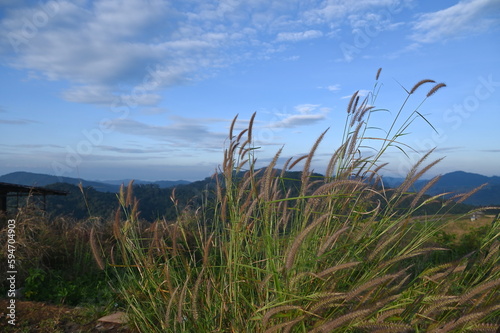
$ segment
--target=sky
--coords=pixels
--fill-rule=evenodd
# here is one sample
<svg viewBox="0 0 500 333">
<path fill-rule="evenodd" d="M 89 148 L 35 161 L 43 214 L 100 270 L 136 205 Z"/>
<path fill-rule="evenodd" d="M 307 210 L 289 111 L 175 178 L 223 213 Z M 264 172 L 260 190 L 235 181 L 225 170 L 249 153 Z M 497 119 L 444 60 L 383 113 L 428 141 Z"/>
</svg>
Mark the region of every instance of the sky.
<svg viewBox="0 0 500 333">
<path fill-rule="evenodd" d="M 400 177 L 429 149 L 436 148 L 428 160 L 444 158 L 427 176 L 460 170 L 488 175 L 500 175 L 500 0 L 428 1 L 396 0 L 240 0 L 102 0 L 46 1 L 0 0 L 0 174 L 23 171 L 94 180 L 136 179 L 147 180 L 200 180 L 213 174 L 221 164 L 231 122 L 237 114 L 236 130 L 244 129 L 255 111 L 254 136 L 258 166 L 265 166 L 282 146 L 278 167 L 288 158 L 307 154 L 319 135 L 328 129 L 311 167 L 321 173 L 329 158 L 341 142 L 350 96 L 359 89 L 359 96 L 372 96 L 377 70 L 382 68 L 376 88 L 378 92 L 372 106 L 386 111 L 373 113 L 368 136 L 384 138 L 410 89 L 423 78 L 447 84 L 427 99 L 427 94 L 435 84 L 426 83 L 411 95 L 396 124 L 395 129 L 417 109 L 423 117 L 418 117 L 399 140 L 408 146 L 406 155 L 396 148 L 389 149 L 383 161 L 390 163 L 382 170 L 384 174 Z M 376 149 L 379 140 L 366 143 Z M 374 151 L 367 150 L 360 153 L 367 156 Z"/>
</svg>

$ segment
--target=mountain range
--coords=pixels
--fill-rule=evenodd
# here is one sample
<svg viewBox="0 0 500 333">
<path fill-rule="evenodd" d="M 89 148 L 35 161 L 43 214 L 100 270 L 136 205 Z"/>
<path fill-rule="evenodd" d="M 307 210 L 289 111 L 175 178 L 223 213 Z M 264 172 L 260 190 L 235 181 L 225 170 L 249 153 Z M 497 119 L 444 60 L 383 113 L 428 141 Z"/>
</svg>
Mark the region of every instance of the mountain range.
<svg viewBox="0 0 500 333">
<path fill-rule="evenodd" d="M 486 184 L 483 188 L 463 202 L 465 203 L 477 206 L 500 206 L 500 176 L 494 176 L 490 177 L 478 174 L 461 171 L 454 171 L 456 172 L 447 173 L 441 176 L 439 180 L 425 193 L 429 195 L 435 195 L 445 193 L 450 193 L 447 197 L 462 193 L 466 193 L 484 184 Z M 404 178 L 383 177 L 384 183 L 390 187 L 396 187 L 404 181 Z M 412 190 L 417 191 L 421 189 L 427 184 L 429 180 L 419 180 L 415 182 Z"/>
<path fill-rule="evenodd" d="M 28 186 L 37 186 L 42 187 L 56 183 L 65 183 L 75 185 L 82 184 L 83 187 L 91 187 L 100 192 L 111 192 L 115 193 L 118 192 L 122 184 L 127 185 L 130 181 L 130 179 L 104 181 L 91 181 L 77 178 L 65 177 L 60 177 L 51 175 L 26 172 L 15 172 L 0 176 L 0 182 L 16 184 Z M 156 181 L 152 181 L 134 180 L 134 184 L 138 185 L 149 184 L 157 185 L 161 188 L 168 188 L 183 184 L 188 184 L 191 182 L 184 180 L 170 181 L 166 180 Z"/>
<path fill-rule="evenodd" d="M 483 184 L 488 184 L 465 201 L 463 203 L 479 206 L 500 206 L 500 176 L 494 176 L 490 177 L 478 174 L 461 171 L 456 171 L 450 173 L 444 174 L 425 194 L 432 195 L 451 192 L 449 196 L 470 191 Z M 82 179 L 66 177 L 59 177 L 45 174 L 41 174 L 26 172 L 15 172 L 0 176 L 0 182 L 11 183 L 29 186 L 45 186 L 56 183 L 66 183 L 74 185 L 82 184 L 85 187 L 91 187 L 100 192 L 118 192 L 121 184 L 127 185 L 131 179 L 99 181 L 90 181 Z M 186 185 L 192 183 L 184 180 L 170 181 L 166 180 L 158 181 L 152 181 L 134 180 L 134 185 L 145 185 L 150 184 L 158 186 L 160 188 L 169 188 L 180 185 Z M 384 185 L 391 187 L 396 187 L 404 181 L 405 178 L 383 177 Z M 417 191 L 421 189 L 429 180 L 420 180 L 415 182 L 412 190 Z"/>
</svg>

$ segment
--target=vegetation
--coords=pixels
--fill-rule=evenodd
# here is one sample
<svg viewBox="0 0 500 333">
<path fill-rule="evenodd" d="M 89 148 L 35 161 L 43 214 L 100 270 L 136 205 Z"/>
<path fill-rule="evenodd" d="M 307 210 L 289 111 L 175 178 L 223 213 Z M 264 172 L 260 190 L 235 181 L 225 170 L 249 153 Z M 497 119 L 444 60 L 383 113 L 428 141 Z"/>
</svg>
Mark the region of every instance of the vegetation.
<svg viewBox="0 0 500 333">
<path fill-rule="evenodd" d="M 142 332 L 496 332 L 500 318 L 499 219 L 474 236 L 473 251 L 464 255 L 461 251 L 442 257 L 448 250 L 435 242 L 450 219 L 446 214 L 452 204 L 442 205 L 436 215 L 415 219 L 414 213 L 442 196 L 424 197 L 423 193 L 438 180 L 433 178 L 418 194 L 408 192 L 414 182 L 440 160 L 425 164 L 431 152 L 424 155 L 409 172 L 404 182 L 394 190 L 378 186 L 383 156 L 390 147 L 410 149 L 400 141 L 413 121 L 423 117 L 417 109 L 405 117 L 405 105 L 422 85 L 436 82 L 423 79 L 411 89 L 386 134 L 383 138 L 370 137 L 368 122 L 373 113 L 380 111 L 374 107 L 379 87 L 378 80 L 372 93 L 363 100 L 355 93 L 349 103 L 342 145 L 333 153 L 324 178 L 311 177 L 311 166 L 315 152 L 325 133 L 314 143 L 310 153 L 296 160 L 288 160 L 278 173 L 276 166 L 281 149 L 266 169 L 256 170 L 255 165 L 256 148 L 252 144 L 253 116 L 247 129 L 237 134 L 233 133 L 236 117 L 232 124 L 220 176 L 216 175 L 215 202 L 205 200 L 201 209 L 183 209 L 174 224 L 161 220 L 146 226 L 138 220 L 138 201 L 134 200 L 131 186 L 119 196 L 121 208 L 116 215 L 112 230 L 116 244 L 109 254 L 94 246 L 94 252 L 102 267 L 110 265 L 116 269 L 117 281 L 114 285 L 126 303 L 132 326 Z M 285 173 L 300 162 L 304 164 L 296 194 L 284 185 Z M 370 157 L 361 156 L 360 150 L 369 144 L 376 152 Z M 445 85 L 440 83 L 430 88 L 425 100 Z M 473 193 L 454 197 L 459 203 Z M 170 199 L 176 203 L 175 191 Z"/>
<path fill-rule="evenodd" d="M 69 220 L 63 217 L 51 219 L 42 211 L 32 205 L 28 205 L 20 209 L 15 217 L 16 222 L 15 235 L 15 243 L 16 280 L 17 286 L 26 299 L 74 305 L 89 304 L 107 306 L 114 297 L 108 286 L 106 273 L 98 268 L 93 257 L 89 243 L 91 226 L 98 222 L 92 219 L 79 221 Z M 8 287 L 6 277 L 7 273 L 7 241 L 2 241 L 5 250 L 2 259 L 2 293 L 6 296 Z M 2 240 L 6 237 L 7 232 L 2 232 Z"/>
<path fill-rule="evenodd" d="M 63 216 L 79 220 L 87 219 L 89 216 L 106 220 L 113 217 L 118 205 L 116 193 L 108 192 L 101 192 L 90 186 L 79 186 L 66 183 L 54 183 L 45 187 L 47 188 L 67 192 L 67 196 L 53 196 L 47 197 L 46 210 L 49 214 L 55 217 Z M 168 220 L 175 220 L 177 210 L 170 198 L 172 194 L 173 188 L 162 188 L 155 184 L 142 184 L 133 186 L 135 195 L 140 201 L 141 219 L 151 222 L 164 218 Z M 176 195 L 179 201 L 179 205 L 183 207 L 188 204 L 196 203 L 197 198 L 201 197 L 202 191 L 213 182 L 209 177 L 208 179 L 191 183 L 187 185 L 180 185 L 176 186 Z M 24 202 L 16 203 L 16 198 L 9 198 L 9 207 L 24 206 Z M 40 205 L 41 198 L 34 197 L 30 197 L 29 200 Z"/>
<path fill-rule="evenodd" d="M 145 184 L 133 185 L 134 196 L 139 200 L 140 219 L 151 222 L 161 219 L 173 221 L 177 218 L 177 212 L 188 206 L 199 207 L 203 204 L 199 199 L 206 195 L 209 189 L 207 200 L 216 200 L 214 189 L 216 185 L 215 178 L 209 177 L 203 180 L 170 188 L 162 188 L 155 184 Z M 67 196 L 50 196 L 46 198 L 46 211 L 50 216 L 58 218 L 63 216 L 67 219 L 83 220 L 91 217 L 107 220 L 113 217 L 118 205 L 116 193 L 99 191 L 90 186 L 76 185 L 65 183 L 55 183 L 45 186 L 47 188 L 67 192 Z M 297 171 L 284 171 L 281 183 L 283 188 L 291 190 L 290 196 L 297 196 L 303 172 Z M 8 203 L 11 211 L 15 213 L 15 207 L 24 207 L 26 204 L 44 206 L 42 197 L 29 197 L 27 201 L 23 200 L 18 200 L 14 197 L 8 197 Z M 444 199 L 438 199 L 413 212 L 417 215 L 432 215 L 440 212 Z M 475 207 L 462 203 L 451 206 L 449 212 L 455 214 L 465 214 Z M 400 203 L 401 209 L 406 209 L 412 200 L 407 200 Z M 169 200 L 175 187 L 176 204 Z M 314 172 L 311 177 L 318 179 L 325 176 Z M 420 183 L 425 181 L 420 181 L 419 186 L 411 187 L 412 192 L 421 189 Z M 434 194 L 444 193 L 433 190 Z M 256 177 L 263 176 L 261 171 Z M 276 169 L 278 173 L 283 170 Z M 481 190 L 487 191 L 488 187 Z M 242 172 L 239 176 L 244 176 Z"/>
<path fill-rule="evenodd" d="M 373 92 L 363 100 L 356 92 L 349 103 L 341 145 L 332 155 L 325 175 L 312 174 L 313 157 L 325 134 L 321 134 L 307 155 L 278 166 L 281 149 L 266 168 L 256 169 L 256 149 L 252 141 L 254 114 L 245 130 L 234 134 L 235 117 L 231 127 L 220 173 L 214 176 L 211 182 L 201 183 L 195 192 L 184 192 L 182 187 L 170 191 L 167 198 L 154 187 L 129 185 L 108 208 L 116 209 L 112 219 L 88 218 L 82 221 L 67 223 L 60 217 L 54 225 L 32 211 L 21 210 L 17 218 L 22 226 L 18 240 L 28 298 L 42 297 L 44 289 L 60 295 L 55 301 L 78 303 L 98 294 L 101 301 L 118 304 L 127 310 L 131 327 L 143 332 L 495 332 L 500 324 L 500 255 L 500 219 L 493 217 L 479 229 L 458 233 L 451 227 L 470 215 L 450 215 L 454 208 L 473 193 L 466 193 L 445 201 L 442 194 L 431 197 L 423 195 L 439 178 L 434 178 L 418 192 L 411 192 L 412 185 L 440 160 L 428 162 L 431 152 L 424 155 L 409 172 L 404 182 L 395 189 L 384 188 L 379 175 L 386 152 L 394 147 L 404 153 L 411 148 L 401 142 L 409 127 L 417 119 L 426 120 L 417 109 L 407 114 L 407 104 L 427 85 L 433 85 L 424 96 L 424 101 L 445 85 L 422 79 L 410 90 L 388 129 L 380 138 L 369 125 L 370 117 L 382 110 L 375 107 L 380 85 L 378 71 Z M 142 213 L 148 204 L 143 194 L 156 191 L 151 200 L 169 200 L 175 215 L 146 222 Z M 84 276 L 91 276 L 100 293 L 86 288 Z M 83 295 L 69 297 L 70 290 L 86 290 Z M 372 157 L 360 153 L 367 147 L 372 148 Z M 92 204 L 87 198 L 85 206 L 89 212 Z M 302 164 L 302 172 L 292 170 Z M 110 287 L 103 288 L 104 280 Z"/>
</svg>

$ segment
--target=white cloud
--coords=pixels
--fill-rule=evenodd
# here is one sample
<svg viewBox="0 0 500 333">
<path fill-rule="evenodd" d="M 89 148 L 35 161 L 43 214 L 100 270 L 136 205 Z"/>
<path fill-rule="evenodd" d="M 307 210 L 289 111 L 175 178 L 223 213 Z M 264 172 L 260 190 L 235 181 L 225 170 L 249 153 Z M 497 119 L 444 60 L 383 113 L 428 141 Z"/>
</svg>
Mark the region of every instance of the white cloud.
<svg viewBox="0 0 500 333">
<path fill-rule="evenodd" d="M 37 150 L 43 149 L 50 148 L 64 149 L 64 146 L 52 144 L 21 144 L 7 145 L 1 144 L 2 149 L 10 149 L 18 151 L 21 148 L 25 148 Z"/>
<path fill-rule="evenodd" d="M 500 2 L 496 0 L 469 0 L 467 1 L 461 1 L 455 5 L 436 12 L 422 14 L 414 24 L 413 28 L 414 32 L 411 38 L 416 41 L 422 43 L 429 43 L 444 40 L 474 33 L 486 31 L 491 28 L 500 24 Z"/>
<path fill-rule="evenodd" d="M 395 12 L 405 5 L 406 1 L 396 0 L 361 0 L 357 1 L 341 0 L 324 0 L 320 5 L 305 12 L 304 17 L 308 23 L 321 24 L 329 23 L 330 25 L 334 25 L 344 18 L 353 13 L 370 10 L 379 9 L 383 10 L 384 9 L 391 12 Z"/>
<path fill-rule="evenodd" d="M 82 103 L 109 104 L 117 95 L 133 93 L 134 89 L 146 90 L 137 104 L 153 106 L 159 102 L 159 96 L 154 91 L 205 78 L 212 71 L 245 59 L 269 58 L 286 49 L 282 42 L 295 42 L 330 36 L 347 17 L 358 11 L 366 11 L 400 4 L 401 0 L 362 0 L 355 2 L 344 0 L 325 0 L 318 2 L 303 3 L 298 0 L 272 2 L 261 0 L 242 1 L 228 0 L 196 0 L 172 4 L 165 0 L 106 0 L 84 1 L 52 0 L 45 5 L 37 4 L 28 7 L 27 2 L 12 3 L 0 22 L 0 34 L 9 37 L 0 42 L 0 52 L 9 55 L 10 65 L 30 73 L 31 78 L 66 81 L 71 87 L 60 94 L 69 101 Z M 36 23 L 32 30 L 27 25 Z"/>
<path fill-rule="evenodd" d="M 159 107 L 147 107 L 149 108 L 145 108 L 141 109 L 141 113 L 147 115 L 156 115 L 165 113 L 169 111 L 168 109 Z"/>
<path fill-rule="evenodd" d="M 139 148 L 135 148 L 125 147 L 127 148 L 104 145 L 102 145 L 98 147 L 100 151 L 110 152 L 114 152 L 122 154 L 124 153 L 127 154 L 139 154 L 158 153 L 165 153 L 165 149 L 157 149 Z"/>
<path fill-rule="evenodd" d="M 136 90 L 140 93 L 133 93 L 129 95 L 122 95 L 121 98 L 123 101 L 129 105 L 155 106 L 156 105 L 160 102 L 161 98 L 161 96 L 157 94 L 151 94 L 140 90 Z"/>
<path fill-rule="evenodd" d="M 325 114 L 295 114 L 297 115 L 292 115 L 280 121 L 273 124 L 272 127 L 283 128 L 291 128 L 300 126 L 309 125 L 316 123 L 326 118 Z"/>
<path fill-rule="evenodd" d="M 5 125 L 26 125 L 35 123 L 39 123 L 40 122 L 32 120 L 26 119 L 16 119 L 14 120 L 0 119 L 0 125 L 4 124 Z"/>
<path fill-rule="evenodd" d="M 285 41 L 286 42 L 296 42 L 309 39 L 319 38 L 319 37 L 323 36 L 323 32 L 316 30 L 306 30 L 308 31 L 298 32 L 282 32 L 278 33 L 276 40 L 281 42 Z"/>
<path fill-rule="evenodd" d="M 322 107 L 318 104 L 302 104 L 294 107 L 297 113 L 289 114 L 280 114 L 276 115 L 281 118 L 283 118 L 270 124 L 268 127 L 273 128 L 294 128 L 299 126 L 310 125 L 321 121 L 325 119 L 327 114 L 332 110 L 326 107 Z"/>
<path fill-rule="evenodd" d="M 313 111 L 317 109 L 320 105 L 316 104 L 302 104 L 294 107 L 294 109 L 298 111 L 301 114 L 309 114 Z"/>
<path fill-rule="evenodd" d="M 89 86 L 83 86 L 70 88 L 62 93 L 62 97 L 66 100 L 71 102 L 93 104 L 101 105 L 111 107 L 111 106 L 126 105 L 131 107 L 142 106 L 155 106 L 161 101 L 161 96 L 157 94 L 148 92 L 148 90 L 137 87 L 128 92 L 113 92 L 106 86 L 93 85 Z"/>
<path fill-rule="evenodd" d="M 333 84 L 335 85 L 330 85 L 325 88 L 328 89 L 330 91 L 335 92 L 340 90 L 341 89 L 340 86 L 341 88 L 340 84 Z"/>
<path fill-rule="evenodd" d="M 157 97 L 152 91 L 181 83 L 189 79 L 189 74 L 201 67 L 217 64 L 219 60 L 211 50 L 215 50 L 229 38 L 233 38 L 229 34 L 209 31 L 201 34 L 197 34 L 182 28 L 178 22 L 180 14 L 168 9 L 167 1 L 153 0 L 145 2 L 137 0 L 124 1 L 112 0 L 100 0 L 92 2 L 85 7 L 61 0 L 56 2 L 51 12 L 42 10 L 40 6 L 18 8 L 9 12 L 6 18 L 0 21 L 0 33 L 9 37 L 0 43 L 0 51 L 11 52 L 10 63 L 14 67 L 27 70 L 49 80 L 66 80 L 74 86 L 61 95 L 70 101 L 84 103 L 108 103 L 114 98 L 112 92 L 119 90 L 133 92 L 133 88 L 144 88 L 144 81 L 148 80 L 149 95 L 143 97 L 139 104 L 151 105 L 158 102 Z M 25 26 L 33 21 L 39 26 L 32 31 Z M 36 17 L 45 18 L 37 24 Z"/>
<path fill-rule="evenodd" d="M 362 89 L 358 91 L 358 95 L 357 96 L 361 97 L 359 98 L 363 97 L 367 96 L 367 95 L 372 92 L 370 90 L 366 90 Z M 352 97 L 354 93 L 353 91 L 353 94 L 349 95 L 347 95 L 340 98 L 342 99 L 348 99 L 352 98 Z"/>
<path fill-rule="evenodd" d="M 110 122 L 110 126 L 117 132 L 162 141 L 171 144 L 181 146 L 184 148 L 190 147 L 201 148 L 220 148 L 228 134 L 215 132 L 211 131 L 206 125 L 206 119 L 191 119 L 175 117 L 173 123 L 168 125 L 152 125 L 130 119 L 115 119 Z"/>
<path fill-rule="evenodd" d="M 361 30 L 366 31 L 370 31 L 371 34 L 377 34 L 383 31 L 387 31 L 394 30 L 403 25 L 403 22 L 397 22 L 393 23 L 394 17 L 394 13 L 387 11 L 374 12 L 362 13 L 357 13 L 349 15 L 348 18 L 353 31 L 357 31 Z"/>
<path fill-rule="evenodd" d="M 67 90 L 62 93 L 62 97 L 66 100 L 73 102 L 80 103 L 84 103 L 104 105 L 109 105 L 113 103 L 118 97 L 106 86 L 101 86 L 96 85 L 92 86 L 88 86 L 74 87 Z"/>
<path fill-rule="evenodd" d="M 286 61 L 298 61 L 300 58 L 300 56 L 296 55 L 295 56 L 291 56 L 284 59 Z"/>
</svg>

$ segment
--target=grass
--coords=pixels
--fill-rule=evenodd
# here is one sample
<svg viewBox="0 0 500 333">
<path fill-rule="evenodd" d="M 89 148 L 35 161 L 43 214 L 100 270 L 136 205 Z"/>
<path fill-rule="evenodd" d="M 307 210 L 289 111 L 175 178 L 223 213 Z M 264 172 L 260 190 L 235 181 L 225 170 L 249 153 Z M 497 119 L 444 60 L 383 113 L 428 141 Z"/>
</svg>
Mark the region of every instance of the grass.
<svg viewBox="0 0 500 333">
<path fill-rule="evenodd" d="M 473 231 L 478 228 L 487 227 L 492 224 L 496 217 L 495 215 L 489 215 L 487 214 L 479 216 L 475 221 L 471 221 L 470 216 L 464 216 L 460 218 L 452 220 L 452 223 L 448 223 L 443 229 L 443 231 L 455 236 L 457 239 Z"/>
<path fill-rule="evenodd" d="M 494 332 L 500 324 L 500 281 L 499 250 L 500 220 L 492 215 L 470 223 L 470 214 L 455 216 L 448 214 L 454 202 L 441 200 L 443 196 L 427 197 L 423 193 L 440 178 L 434 178 L 418 193 L 411 192 L 412 185 L 440 160 L 430 160 L 431 152 L 422 155 L 398 189 L 385 188 L 380 175 L 385 154 L 395 149 L 406 155 L 412 148 L 403 142 L 413 121 L 427 121 L 419 110 L 423 103 L 445 86 L 427 79 L 406 90 L 407 96 L 385 130 L 369 126 L 372 117 L 391 113 L 376 106 L 381 86 L 378 71 L 372 94 L 363 99 L 355 92 L 348 105 L 341 145 L 332 154 L 324 176 L 312 174 L 315 154 L 326 132 L 320 135 L 307 155 L 279 164 L 281 149 L 267 167 L 258 169 L 256 165 L 258 150 L 253 144 L 254 113 L 246 130 L 235 134 L 236 117 L 231 125 L 228 142 L 219 171 L 213 178 L 214 186 L 207 188 L 201 205 L 179 209 L 176 222 L 158 220 L 152 224 L 141 221 L 132 183 L 118 194 L 119 208 L 113 221 L 101 221 L 94 218 L 76 221 L 61 217 L 52 219 L 27 205 L 18 212 L 16 235 L 19 270 L 18 279 L 25 284 L 30 298 L 69 304 L 100 303 L 99 311 L 115 302 L 125 307 L 132 327 L 141 332 Z M 434 215 L 414 216 L 437 202 L 442 208 Z M 298 180 L 289 174 L 300 166 L 302 171 Z M 454 197 L 463 201 L 471 193 Z M 171 200 L 177 202 L 174 190 Z"/>
<path fill-rule="evenodd" d="M 35 205 L 28 204 L 18 210 L 14 218 L 16 222 L 15 233 L 15 258 L 16 284 L 17 288 L 22 287 L 22 293 L 25 300 L 40 301 L 69 305 L 79 305 L 88 304 L 106 306 L 113 300 L 114 296 L 110 290 L 107 275 L 97 267 L 90 246 L 90 231 L 92 227 L 100 223 L 94 219 L 76 221 L 67 217 L 61 217 L 51 218 Z M 7 270 L 7 232 L 1 232 L 4 248 L 2 263 L 2 291 L 7 295 L 6 274 Z"/>
<path fill-rule="evenodd" d="M 417 109 L 408 113 L 406 106 L 418 90 L 432 84 L 420 105 L 445 85 L 431 80 L 422 80 L 409 91 L 385 135 L 377 137 L 369 125 L 370 116 L 383 110 L 375 107 L 380 87 L 379 70 L 373 92 L 363 99 L 355 93 L 349 103 L 341 145 L 333 153 L 324 178 L 313 178 L 311 170 L 315 153 L 325 133 L 320 135 L 307 155 L 295 160 L 290 159 L 278 169 L 280 150 L 265 169 L 256 169 L 256 149 L 253 145 L 252 133 L 255 113 L 244 132 L 233 133 L 236 117 L 232 123 L 220 173 L 214 175 L 215 187 L 205 200 L 202 208 L 181 210 L 175 224 L 160 220 L 151 225 L 143 225 L 138 218 L 138 203 L 133 197 L 131 184 L 119 194 L 120 208 L 112 225 L 114 244 L 106 249 L 98 248 L 99 233 L 95 232 L 93 251 L 100 265 L 114 268 L 118 280 L 114 285 L 127 307 L 131 326 L 142 332 L 496 332 L 500 318 L 499 219 L 485 227 L 473 252 L 444 263 L 433 260 L 434 256 L 448 250 L 435 242 L 436 235 L 447 226 L 450 203 L 434 216 L 419 221 L 412 217 L 416 210 L 439 199 L 409 192 L 411 185 L 440 161 L 428 161 L 431 152 L 424 154 L 409 172 L 405 181 L 397 189 L 387 189 L 382 185 L 379 173 L 384 166 L 383 158 L 389 149 L 396 148 L 404 154 L 411 148 L 402 142 L 411 124 L 418 119 L 427 121 Z M 294 191 L 284 184 L 288 181 L 286 171 L 303 164 L 301 178 Z M 369 158 L 360 153 L 368 147 L 374 152 Z"/>
</svg>

